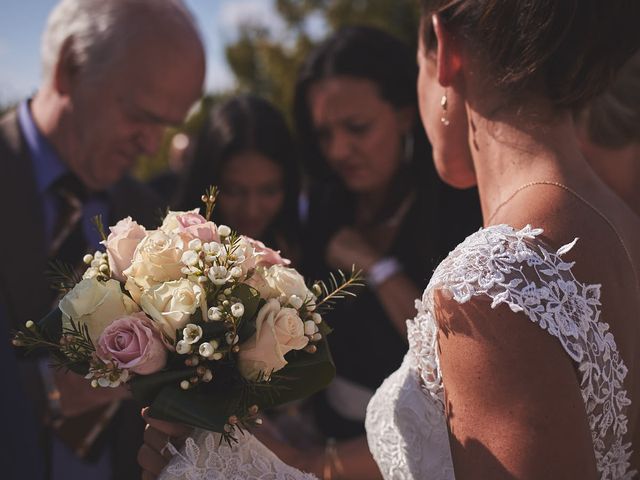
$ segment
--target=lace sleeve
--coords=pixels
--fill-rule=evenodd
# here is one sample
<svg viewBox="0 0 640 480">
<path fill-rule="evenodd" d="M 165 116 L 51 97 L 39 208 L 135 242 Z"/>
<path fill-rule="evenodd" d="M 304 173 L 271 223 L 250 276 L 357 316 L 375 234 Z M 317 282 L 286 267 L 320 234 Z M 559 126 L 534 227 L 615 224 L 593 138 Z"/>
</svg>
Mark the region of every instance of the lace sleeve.
<svg viewBox="0 0 640 480">
<path fill-rule="evenodd" d="M 158 480 L 291 480 L 317 480 L 315 476 L 304 473 L 284 463 L 263 444 L 248 432 L 238 438 L 239 442 L 231 447 L 224 442 L 221 443 L 219 434 L 201 430 L 195 430 L 193 437 L 188 438 L 183 448 L 179 452 L 174 449 L 174 456 L 160 476 Z"/>
<path fill-rule="evenodd" d="M 563 256 L 575 245 L 577 239 L 553 252 L 536 238 L 543 231 L 529 226 L 517 231 L 506 224 L 483 229 L 468 238 L 438 267 L 422 300 L 417 318 L 408 324 L 410 341 L 423 383 L 432 396 L 442 399 L 442 383 L 437 352 L 437 327 L 435 323 L 434 295 L 436 291 L 449 296 L 462 305 L 474 297 L 483 296 L 490 300 L 492 309 L 504 304 L 514 312 L 521 312 L 533 322 L 557 339 L 575 364 L 580 375 L 580 387 L 590 427 L 597 465 L 602 479 L 631 478 L 638 473 L 630 470 L 631 445 L 627 438 L 627 408 L 631 404 L 624 386 L 627 370 L 608 325 L 600 317 L 600 285 L 580 283 L 571 272 L 575 263 L 563 261 Z"/>
</svg>

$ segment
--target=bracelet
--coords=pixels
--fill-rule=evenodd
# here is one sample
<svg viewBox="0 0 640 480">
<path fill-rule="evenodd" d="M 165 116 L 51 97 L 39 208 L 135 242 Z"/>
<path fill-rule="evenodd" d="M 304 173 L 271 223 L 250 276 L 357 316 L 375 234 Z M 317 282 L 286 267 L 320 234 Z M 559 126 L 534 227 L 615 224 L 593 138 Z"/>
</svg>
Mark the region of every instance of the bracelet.
<svg viewBox="0 0 640 480">
<path fill-rule="evenodd" d="M 391 257 L 387 257 L 379 260 L 371 266 L 366 275 L 367 283 L 373 287 L 378 287 L 394 275 L 402 271 L 402 266 L 396 258 Z"/>
<path fill-rule="evenodd" d="M 339 457 L 335 438 L 330 437 L 327 440 L 325 447 L 325 451 L 323 471 L 323 480 L 339 480 L 342 476 L 344 472 L 344 467 Z M 337 474 L 334 478 L 334 471 Z"/>
</svg>

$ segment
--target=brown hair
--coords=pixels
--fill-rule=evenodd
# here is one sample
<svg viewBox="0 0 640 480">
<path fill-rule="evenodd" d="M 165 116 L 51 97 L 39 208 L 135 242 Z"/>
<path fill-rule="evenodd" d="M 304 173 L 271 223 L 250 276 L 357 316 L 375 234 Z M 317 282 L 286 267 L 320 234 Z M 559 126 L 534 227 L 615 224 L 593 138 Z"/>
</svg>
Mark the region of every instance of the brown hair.
<svg viewBox="0 0 640 480">
<path fill-rule="evenodd" d="M 640 16 L 640 2 L 636 0 L 422 0 L 424 41 L 427 49 L 433 48 L 435 40 L 430 21 L 431 14 L 439 14 L 442 22 L 452 30 L 480 47 L 490 63 L 495 85 L 510 95 L 526 90 L 537 90 L 544 94 L 558 107 L 577 107 L 602 91 L 609 83 L 614 73 L 640 45 L 640 37 L 637 33 L 637 23 Z"/>
<path fill-rule="evenodd" d="M 604 93 L 592 100 L 582 113 L 581 118 L 585 125 L 591 141 L 603 147 L 620 148 L 635 142 L 640 143 L 640 50 L 621 68 L 614 81 Z"/>
</svg>

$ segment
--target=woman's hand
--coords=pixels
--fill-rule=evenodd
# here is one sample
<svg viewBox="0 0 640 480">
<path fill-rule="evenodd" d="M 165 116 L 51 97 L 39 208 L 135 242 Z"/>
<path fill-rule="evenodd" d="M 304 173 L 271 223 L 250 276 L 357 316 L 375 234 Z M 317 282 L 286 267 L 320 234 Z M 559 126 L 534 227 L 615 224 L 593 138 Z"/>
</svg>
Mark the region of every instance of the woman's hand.
<svg viewBox="0 0 640 480">
<path fill-rule="evenodd" d="M 380 259 L 380 255 L 371 247 L 359 232 L 352 228 L 345 227 L 337 232 L 331 239 L 328 246 L 326 254 L 326 260 L 329 266 L 335 269 L 351 270 L 352 264 L 365 272 Z"/>
<path fill-rule="evenodd" d="M 95 388 L 82 376 L 75 373 L 57 369 L 52 371 L 55 384 L 60 394 L 60 404 L 61 414 L 65 417 L 74 417 L 80 415 L 96 408 L 105 406 L 114 401 L 130 398 L 131 394 L 125 386 L 121 386 L 116 388 Z"/>
<path fill-rule="evenodd" d="M 144 443 L 141 447 L 138 453 L 138 462 L 143 470 L 142 480 L 151 480 L 157 477 L 168 463 L 173 456 L 167 447 L 170 442 L 177 449 L 181 448 L 187 438 L 192 432 L 191 428 L 181 424 L 168 422 L 151 418 L 147 414 L 148 408 L 142 409 L 142 417 L 147 422 L 144 435 Z"/>
</svg>

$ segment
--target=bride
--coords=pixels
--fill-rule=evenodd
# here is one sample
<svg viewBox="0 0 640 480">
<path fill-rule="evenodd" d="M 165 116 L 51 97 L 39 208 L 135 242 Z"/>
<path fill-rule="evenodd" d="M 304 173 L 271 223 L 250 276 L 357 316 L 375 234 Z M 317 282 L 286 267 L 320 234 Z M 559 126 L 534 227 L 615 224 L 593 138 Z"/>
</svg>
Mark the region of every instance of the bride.
<svg viewBox="0 0 640 480">
<path fill-rule="evenodd" d="M 367 425 L 369 446 L 386 479 L 510 478 L 627 479 L 638 477 L 640 461 L 640 220 L 593 172 L 580 152 L 570 111 L 597 94 L 618 66 L 640 45 L 635 28 L 640 12 L 637 0 L 514 1 L 510 0 L 424 0 L 419 56 L 421 112 L 441 177 L 458 188 L 478 184 L 486 227 L 464 240 L 438 268 L 418 305 L 418 315 L 408 323 L 410 349 L 401 368 L 384 382 L 368 406 Z M 162 478 L 221 478 L 219 459 L 260 467 L 269 478 L 306 478 L 283 464 L 251 436 L 235 451 L 220 452 L 200 431 L 170 463 Z M 184 434 L 180 427 L 153 422 L 139 457 L 148 479 L 160 471 L 173 450 L 166 437 Z"/>
</svg>

